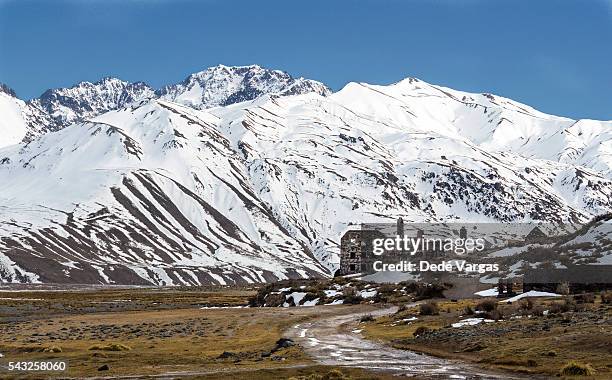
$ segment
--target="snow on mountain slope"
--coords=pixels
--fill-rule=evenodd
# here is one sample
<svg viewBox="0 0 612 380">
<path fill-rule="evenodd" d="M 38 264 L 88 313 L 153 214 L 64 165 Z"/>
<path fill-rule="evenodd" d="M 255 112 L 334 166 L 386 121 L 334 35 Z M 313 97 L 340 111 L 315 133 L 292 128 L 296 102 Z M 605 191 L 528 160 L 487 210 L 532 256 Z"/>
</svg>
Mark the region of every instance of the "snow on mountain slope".
<svg viewBox="0 0 612 380">
<path fill-rule="evenodd" d="M 337 268 L 339 236 L 352 225 L 364 222 L 390 222 L 401 216 L 407 221 L 508 221 L 587 222 L 592 216 L 612 211 L 612 181 L 610 167 L 610 122 L 576 121 L 544 114 L 512 100 L 486 94 L 467 94 L 410 78 L 388 87 L 352 83 L 333 95 L 311 91 L 297 96 L 280 96 L 277 91 L 247 101 L 226 106 L 225 88 L 242 88 L 232 80 L 218 82 L 219 97 L 209 97 L 201 86 L 187 97 L 172 99 L 201 108 L 221 105 L 203 111 L 164 100 L 147 99 L 44 136 L 29 143 L 0 149 L 0 271 L 3 281 L 182 284 L 269 281 L 280 278 L 329 275 Z M 187 85 L 175 93 L 187 94 Z"/>
<path fill-rule="evenodd" d="M 325 96 L 331 94 L 330 90 L 322 83 L 302 78 L 294 78 L 283 71 L 266 69 L 256 65 L 235 67 L 219 65 L 203 71 L 192 74 L 181 83 L 164 87 L 157 92 L 161 99 L 172 101 L 198 109 L 202 109 L 232 104 L 255 99 L 264 94 L 294 95 L 312 92 Z"/>
<path fill-rule="evenodd" d="M 612 121 L 574 120 L 545 114 L 523 104 L 501 97 L 489 94 L 472 94 L 429 84 L 414 78 L 409 78 L 390 86 L 380 86 L 352 83 L 333 96 L 342 104 L 353 111 L 382 121 L 387 120 L 399 121 L 426 133 L 433 131 L 455 139 L 464 139 L 488 151 L 499 152 L 512 152 L 528 158 L 543 159 L 584 166 L 609 173 L 612 168 Z"/>
<path fill-rule="evenodd" d="M 230 138 L 235 149 L 242 152 L 259 196 L 271 206 L 283 224 L 304 239 L 323 262 L 335 262 L 340 234 L 352 223 L 371 222 L 393 222 L 399 215 L 409 221 L 451 221 L 455 219 L 474 221 L 527 221 L 531 220 L 583 222 L 595 215 L 612 209 L 612 182 L 610 175 L 588 168 L 555 161 L 522 156 L 512 152 L 487 150 L 462 135 L 453 121 L 469 114 L 473 129 L 485 129 L 491 122 L 487 113 L 472 114 L 472 106 L 452 108 L 455 101 L 434 95 L 430 98 L 418 91 L 408 93 L 404 99 L 397 99 L 394 86 L 370 89 L 363 85 L 352 84 L 327 99 L 313 95 L 286 98 L 264 97 L 246 106 L 242 104 L 211 110 L 224 121 L 220 125 L 222 133 Z M 488 103 L 489 112 L 505 112 L 510 120 L 522 117 L 523 109 L 495 109 Z"/>
<path fill-rule="evenodd" d="M 16 98 L 15 94 L 10 88 L 0 84 L 0 147 L 18 143 L 27 135 L 27 127 L 23 117 L 23 109 L 26 107 L 24 102 Z"/>
<path fill-rule="evenodd" d="M 61 129 L 75 122 L 81 121 L 96 116 L 105 112 L 118 109 L 132 102 L 154 97 L 154 90 L 142 82 L 131 83 L 114 78 L 107 77 L 95 83 L 81 82 L 72 87 L 48 90 L 39 97 L 28 102 L 25 112 L 25 117 L 31 129 L 40 134 Z"/>
<path fill-rule="evenodd" d="M 0 141 L 0 147 L 12 144 L 23 140 L 27 142 L 39 135 L 52 131 L 57 131 L 76 122 L 80 122 L 109 111 L 120 109 L 133 102 L 159 97 L 196 108 L 202 109 L 254 99 L 263 94 L 273 93 L 283 95 L 293 95 L 313 92 L 323 95 L 328 95 L 332 92 L 322 83 L 302 78 L 294 78 L 282 71 L 266 69 L 256 65 L 240 67 L 231 67 L 220 65 L 191 75 L 181 83 L 168 86 L 156 91 L 143 82 L 130 83 L 116 78 L 107 77 L 95 83 L 81 82 L 72 87 L 46 90 L 39 98 L 33 99 L 20 106 L 21 115 L 17 116 L 14 112 L 0 110 L 5 117 L 5 123 L 15 124 L 10 131 L 23 130 L 22 123 L 14 118 L 24 119 L 26 132 L 19 140 L 14 136 Z M 12 97 L 17 98 L 13 92 Z"/>
<path fill-rule="evenodd" d="M 609 214 L 598 217 L 578 231 L 573 235 L 571 239 L 560 244 L 565 255 L 569 260 L 573 264 L 587 265 L 591 264 L 598 265 L 612 265 L 612 215 Z"/>
<path fill-rule="evenodd" d="M 497 283 L 499 278 L 523 276 L 528 268 L 555 268 L 560 269 L 573 268 L 596 265 L 612 265 L 612 214 L 601 214 L 579 228 L 579 229 L 568 234 L 551 234 L 549 238 L 539 242 L 530 242 L 529 244 L 519 245 L 495 251 L 489 254 L 503 268 L 500 273 L 486 274 L 481 281 L 489 283 Z M 584 280 L 595 280 L 588 277 L 588 271 Z"/>
<path fill-rule="evenodd" d="M 0 269 L 4 281 L 28 281 L 27 271 L 37 271 L 38 280 L 44 282 L 100 282 L 142 284 L 148 283 L 163 284 L 243 283 L 269 281 L 291 277 L 321 276 L 326 273 L 305 247 L 276 222 L 267 207 L 257 199 L 245 178 L 247 174 L 235 152 L 229 148 L 228 141 L 214 129 L 216 117 L 160 101 L 151 101 L 140 106 L 108 113 L 93 120 L 44 135 L 26 146 L 13 146 L 0 151 L 2 159 L 0 213 L 1 252 L 15 264 Z"/>
</svg>

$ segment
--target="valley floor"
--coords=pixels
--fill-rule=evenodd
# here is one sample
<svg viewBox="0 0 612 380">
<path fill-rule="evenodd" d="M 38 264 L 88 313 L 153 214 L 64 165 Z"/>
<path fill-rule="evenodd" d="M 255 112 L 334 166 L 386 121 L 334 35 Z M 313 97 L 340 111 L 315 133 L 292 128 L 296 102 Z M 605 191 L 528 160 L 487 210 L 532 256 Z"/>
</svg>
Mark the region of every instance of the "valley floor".
<svg viewBox="0 0 612 380">
<path fill-rule="evenodd" d="M 482 368 L 509 371 L 536 376 L 554 377 L 561 376 L 562 368 L 572 361 L 589 366 L 593 373 L 588 378 L 612 379 L 612 306 L 601 302 L 599 296 L 589 303 L 576 304 L 569 298 L 533 299 L 529 302 L 506 304 L 494 298 L 487 301 L 480 299 L 469 299 L 457 301 L 443 300 L 435 304 L 434 315 L 422 315 L 420 306 L 409 307 L 389 316 L 380 317 L 362 324 L 360 328 L 367 338 L 384 342 L 398 349 L 414 351 L 442 358 L 475 364 Z M 493 302 L 498 304 L 495 312 L 477 312 L 478 305 Z"/>
<path fill-rule="evenodd" d="M 539 300 L 522 312 L 518 305 L 500 305 L 498 311 L 504 315 L 503 320 L 470 326 L 452 327 L 459 321 L 480 315 L 465 316 L 467 309 L 476 309 L 477 300 L 438 301 L 438 314 L 422 315 L 419 305 L 409 304 L 396 311 L 388 306 L 368 304 L 303 307 L 244 307 L 258 289 L 252 288 L 123 288 L 56 289 L 28 287 L 17 291 L 0 288 L 0 378 L 190 378 L 213 379 L 239 378 L 260 379 L 396 379 L 398 365 L 417 379 L 435 379 L 427 368 L 444 369 L 437 378 L 444 378 L 455 369 L 464 373 L 492 373 L 497 378 L 515 378 L 508 371 L 523 375 L 556 376 L 564 364 L 571 360 L 591 364 L 595 378 L 609 378 L 612 373 L 611 324 L 612 307 L 599 299 L 577 310 L 540 314 L 543 309 L 552 310 L 556 300 Z M 39 373 L 7 372 L 8 362 L 66 360 L 68 371 Z M 292 338 L 296 345 L 279 344 L 281 338 Z M 415 355 L 414 350 L 451 361 Z M 511 317 L 512 313 L 523 313 L 520 319 Z"/>
<path fill-rule="evenodd" d="M 326 375 L 338 367 L 320 365 L 311 360 L 299 346 L 275 349 L 276 343 L 291 326 L 321 316 L 346 313 L 347 309 L 372 309 L 368 306 L 349 306 L 282 308 L 244 308 L 248 298 L 255 293 L 252 289 L 203 288 L 167 289 L 140 288 L 122 289 L 90 289 L 81 291 L 45 290 L 0 291 L 0 374 L 0 378 L 86 378 L 90 377 L 123 378 L 128 376 L 162 378 L 195 378 L 212 379 L 241 378 L 247 372 L 249 379 L 284 379 L 295 376 Z M 67 372 L 8 372 L 6 367 L 10 361 L 44 361 L 59 360 L 68 362 Z M 352 378 L 392 378 L 384 374 L 374 375 L 363 369 L 342 368 L 341 373 Z"/>
</svg>

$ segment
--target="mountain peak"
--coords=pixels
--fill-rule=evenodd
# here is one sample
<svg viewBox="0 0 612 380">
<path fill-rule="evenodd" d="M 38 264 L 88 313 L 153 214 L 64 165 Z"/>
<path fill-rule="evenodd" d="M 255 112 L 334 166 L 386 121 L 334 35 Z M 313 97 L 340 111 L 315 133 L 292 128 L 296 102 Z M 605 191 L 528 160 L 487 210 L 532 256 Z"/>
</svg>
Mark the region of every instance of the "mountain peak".
<svg viewBox="0 0 612 380">
<path fill-rule="evenodd" d="M 121 79 L 114 77 L 110 76 L 106 76 L 97 81 L 92 83 L 94 86 L 103 85 L 115 84 L 124 85 L 129 85 L 130 83 Z M 83 83 L 91 83 L 89 82 L 80 82 Z"/>
<path fill-rule="evenodd" d="M 49 131 L 55 131 L 63 128 L 73 123 L 80 122 L 108 111 L 119 109 L 132 102 L 153 97 L 154 90 L 142 82 L 131 83 L 114 77 L 105 77 L 95 82 L 82 81 L 70 87 L 51 89 L 47 90 L 38 98 L 28 102 L 25 118 L 28 128 L 32 133 L 31 137 Z"/>
<path fill-rule="evenodd" d="M 163 99 L 183 104 L 199 109 L 211 108 L 251 100 L 265 94 L 294 95 L 314 92 L 326 97 L 332 91 L 320 82 L 302 78 L 295 78 L 283 71 L 265 68 L 258 65 L 240 66 L 227 66 L 221 64 L 190 75 L 182 82 L 178 84 L 167 86 L 157 91 L 157 95 Z"/>
<path fill-rule="evenodd" d="M 17 96 L 14 90 L 7 85 L 3 83 L 0 83 L 0 93 L 5 93 L 12 97 L 17 97 Z"/>
<path fill-rule="evenodd" d="M 95 82 L 81 81 L 69 87 L 48 89 L 37 98 L 26 102 L 23 111 L 21 129 L 29 131 L 23 141 L 28 142 L 37 136 L 46 132 L 59 130 L 71 124 L 89 119 L 106 112 L 119 109 L 131 103 L 156 98 L 177 103 L 199 109 L 204 109 L 252 100 L 265 94 L 294 95 L 312 92 L 325 96 L 331 94 L 330 89 L 320 82 L 302 78 L 295 78 L 283 71 L 269 69 L 258 65 L 230 66 L 220 64 L 189 75 L 180 83 L 167 86 L 156 91 L 143 81 L 129 82 L 109 75 Z M 0 84 L 0 92 L 16 98 L 15 92 L 6 85 Z"/>
</svg>

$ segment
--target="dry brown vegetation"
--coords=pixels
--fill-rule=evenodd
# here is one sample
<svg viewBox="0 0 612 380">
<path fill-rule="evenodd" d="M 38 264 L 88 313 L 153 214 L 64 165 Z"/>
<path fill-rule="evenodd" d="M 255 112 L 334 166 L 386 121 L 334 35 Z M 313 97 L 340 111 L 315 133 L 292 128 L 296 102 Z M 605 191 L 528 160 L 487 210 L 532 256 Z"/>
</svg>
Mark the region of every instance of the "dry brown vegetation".
<svg viewBox="0 0 612 380">
<path fill-rule="evenodd" d="M 129 289 L 94 292 L 0 292 L 0 351 L 4 356 L 3 360 L 68 360 L 68 371 L 57 375 L 74 377 L 126 375 L 130 374 L 149 375 L 171 372 L 195 372 L 203 378 L 237 378 L 233 373 L 249 373 L 249 378 L 287 378 L 293 376 L 327 375 L 333 367 L 318 366 L 309 373 L 309 368 L 314 365 L 298 346 L 278 348 L 277 343 L 289 327 L 302 321 L 328 313 L 340 312 L 349 306 L 326 308 L 201 308 L 207 305 L 244 305 L 255 292 L 249 289 Z M 357 370 L 345 372 L 353 378 L 363 378 L 367 372 Z"/>
<path fill-rule="evenodd" d="M 606 379 L 612 378 L 612 328 L 612 307 L 599 295 L 592 297 L 588 294 L 575 297 L 524 300 L 513 304 L 499 303 L 499 299 L 479 300 L 438 301 L 439 315 L 423 315 L 419 306 L 401 308 L 395 315 L 379 318 L 363 325 L 364 332 L 369 338 L 386 341 L 398 348 L 418 351 L 438 356 L 474 362 L 485 367 L 531 373 L 545 374 L 550 376 L 565 375 L 588 367 L 591 378 Z M 497 322 L 484 322 L 475 326 L 451 327 L 451 324 L 467 318 L 485 317 L 489 319 L 494 312 L 502 316 Z M 572 362 L 577 365 L 566 366 Z"/>
<path fill-rule="evenodd" d="M 373 302 L 377 304 L 386 303 L 400 304 L 420 300 L 443 297 L 443 292 L 451 286 L 447 284 L 438 285 L 434 284 L 419 283 L 408 281 L 395 284 L 381 284 L 355 280 L 340 277 L 329 280 L 288 280 L 262 286 L 249 300 L 249 305 L 254 306 L 279 307 L 286 302 L 293 306 L 293 299 L 285 297 L 293 292 L 306 292 L 302 302 L 318 299 L 320 305 L 342 300 L 344 304 L 354 305 Z M 363 298 L 359 292 L 364 290 L 376 290 L 376 295 L 370 298 Z M 341 289 L 340 293 L 327 297 L 324 290 Z"/>
</svg>

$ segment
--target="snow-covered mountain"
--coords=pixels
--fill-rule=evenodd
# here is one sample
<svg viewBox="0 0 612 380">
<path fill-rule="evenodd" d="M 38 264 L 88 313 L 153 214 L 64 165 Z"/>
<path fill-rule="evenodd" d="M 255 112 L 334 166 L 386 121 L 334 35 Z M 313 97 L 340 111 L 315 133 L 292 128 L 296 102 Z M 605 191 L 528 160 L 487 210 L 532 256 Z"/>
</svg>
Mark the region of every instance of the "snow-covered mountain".
<svg viewBox="0 0 612 380">
<path fill-rule="evenodd" d="M 154 90 L 142 82 L 131 83 L 115 78 L 108 77 L 94 83 L 82 82 L 72 87 L 47 90 L 38 98 L 28 102 L 28 121 L 31 126 L 37 126 L 41 133 L 58 130 L 75 122 L 82 121 L 109 111 L 118 109 L 132 102 L 154 97 Z"/>
<path fill-rule="evenodd" d="M 568 234 L 554 234 L 550 237 L 542 241 L 508 247 L 491 252 L 487 255 L 500 265 L 501 271 L 485 275 L 481 282 L 497 283 L 499 278 L 509 278 L 523 276 L 529 268 L 555 268 L 559 269 L 572 268 L 588 265 L 612 265 L 612 214 L 602 214 L 583 225 L 579 229 Z M 582 278 L 586 280 L 594 280 L 591 278 Z"/>
<path fill-rule="evenodd" d="M 147 99 L 46 135 L 29 143 L 0 149 L 0 277 L 5 281 L 185 284 L 266 281 L 282 278 L 329 275 L 336 268 L 339 238 L 350 225 L 363 222 L 390 222 L 401 216 L 408 221 L 547 221 L 586 222 L 595 215 L 612 211 L 612 122 L 573 120 L 544 114 L 522 104 L 498 96 L 460 92 L 410 78 L 387 87 L 353 83 L 328 97 L 315 90 L 297 96 L 263 95 L 248 101 L 225 106 L 224 95 L 214 99 L 220 106 L 207 109 L 212 99 L 200 85 L 194 96 L 171 98 L 196 108 L 161 99 Z"/>
<path fill-rule="evenodd" d="M 5 85 L 0 83 L 0 147 L 16 144 L 23 140 L 28 132 L 27 126 L 24 117 L 24 110 L 26 106 L 25 102 L 17 98 L 15 93 L 12 89 Z"/>
<path fill-rule="evenodd" d="M 223 106 L 255 99 L 264 94 L 295 95 L 313 92 L 323 96 L 331 94 L 329 88 L 319 82 L 302 78 L 294 78 L 284 71 L 266 69 L 256 65 L 236 67 L 231 67 L 220 65 L 191 75 L 181 83 L 164 87 L 156 93 L 163 99 L 172 101 L 198 109 L 203 109 L 218 106 Z"/>
<path fill-rule="evenodd" d="M 218 120 L 215 116 L 161 101 L 153 100 L 134 107 L 108 113 L 88 122 L 74 125 L 54 133 L 49 133 L 24 146 L 18 145 L 0 150 L 2 166 L 0 275 L 5 280 L 39 280 L 45 282 L 94 282 L 178 284 L 257 282 L 294 277 L 323 276 L 326 272 L 304 244 L 289 233 L 276 219 L 267 205 L 259 200 L 249 182 L 246 168 L 225 137 L 214 128 Z"/>
<path fill-rule="evenodd" d="M 94 83 L 88 82 L 81 82 L 72 87 L 47 90 L 38 98 L 25 102 L 18 100 L 14 92 L 5 86 L 0 91 L 3 95 L 0 104 L 2 114 L 13 115 L 7 122 L 11 127 L 0 124 L 0 133 L 8 136 L 0 140 L 0 147 L 23 141 L 27 142 L 44 133 L 59 130 L 76 122 L 81 122 L 106 112 L 119 109 L 133 102 L 159 97 L 196 108 L 202 109 L 254 99 L 264 94 L 292 95 L 313 92 L 323 95 L 328 95 L 332 92 L 321 83 L 303 78 L 294 78 L 285 72 L 263 68 L 257 65 L 238 67 L 220 65 L 191 75 L 181 83 L 167 86 L 157 91 L 142 82 L 131 83 L 115 78 L 108 77 Z M 20 103 L 16 106 L 4 104 L 9 102 Z"/>
</svg>

